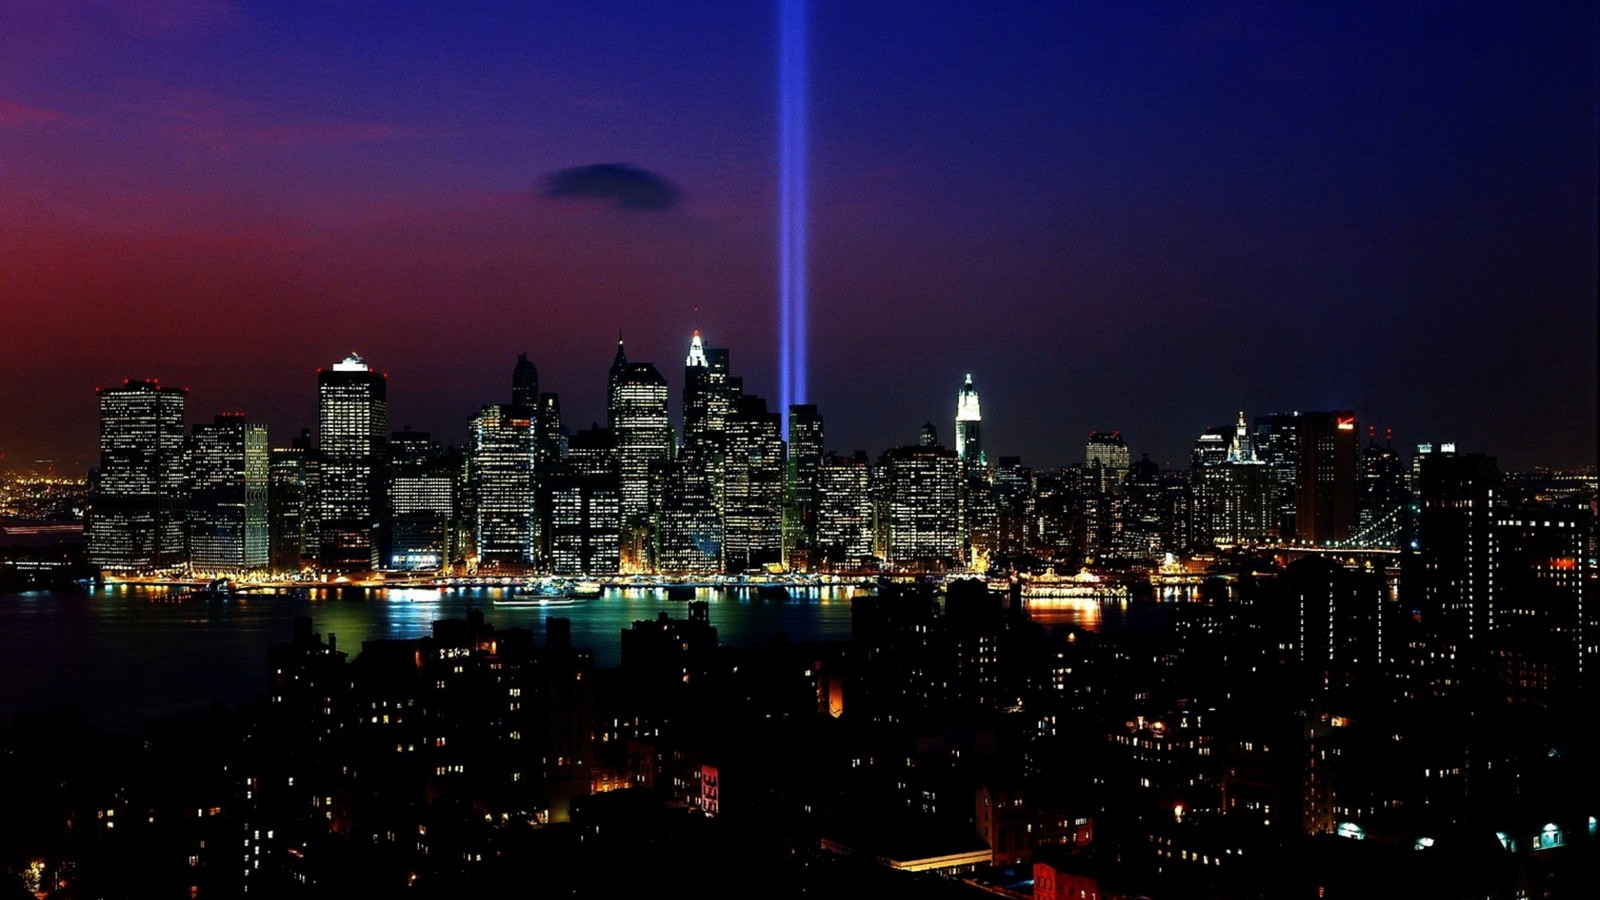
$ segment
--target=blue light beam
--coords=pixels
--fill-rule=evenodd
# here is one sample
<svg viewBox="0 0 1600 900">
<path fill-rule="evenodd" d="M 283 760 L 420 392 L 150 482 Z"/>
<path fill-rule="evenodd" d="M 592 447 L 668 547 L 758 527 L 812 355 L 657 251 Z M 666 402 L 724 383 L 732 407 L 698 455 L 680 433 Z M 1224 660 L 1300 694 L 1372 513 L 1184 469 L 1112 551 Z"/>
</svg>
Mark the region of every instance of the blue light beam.
<svg viewBox="0 0 1600 900">
<path fill-rule="evenodd" d="M 780 40 L 779 67 L 780 235 L 779 310 L 780 332 L 780 416 L 785 441 L 788 437 L 788 407 L 806 402 L 807 275 L 807 126 L 806 109 L 807 5 L 805 0 L 779 0 Z"/>
</svg>

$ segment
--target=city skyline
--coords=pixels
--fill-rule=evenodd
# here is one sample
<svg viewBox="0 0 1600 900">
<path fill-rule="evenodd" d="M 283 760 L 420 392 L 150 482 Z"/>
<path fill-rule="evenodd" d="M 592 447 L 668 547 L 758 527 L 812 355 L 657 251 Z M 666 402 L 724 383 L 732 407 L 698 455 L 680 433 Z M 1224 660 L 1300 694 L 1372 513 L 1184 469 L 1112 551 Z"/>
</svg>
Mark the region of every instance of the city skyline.
<svg viewBox="0 0 1600 900">
<path fill-rule="evenodd" d="M 953 386 L 970 371 L 984 396 L 987 447 L 1043 466 L 1070 461 L 1090 431 L 1121 430 L 1134 450 L 1179 467 L 1195 434 L 1246 413 L 1350 408 L 1404 445 L 1441 439 L 1500 456 L 1507 467 L 1592 465 L 1595 458 L 1595 8 L 1260 10 L 1205 5 L 1171 12 L 1021 9 L 1000 20 L 974 10 L 880 7 L 865 11 L 818 3 L 809 11 L 809 399 L 827 416 L 830 447 L 873 450 L 913 441 L 922 422 L 948 420 Z M 311 5 L 145 3 L 12 5 L 0 17 L 8 39 L 0 117 L 0 279 L 8 304 L 0 376 L 13 386 L 0 410 L 0 450 L 8 467 L 52 458 L 64 472 L 92 466 L 94 387 L 151 376 L 189 387 L 196 417 L 241 408 L 281 437 L 311 424 L 300 378 L 355 349 L 395 375 L 393 422 L 449 437 L 498 392 L 506 361 L 528 352 L 574 429 L 604 418 L 603 373 L 616 332 L 671 379 L 692 330 L 727 348 L 751 392 L 779 402 L 777 7 L 705 5 L 688 14 L 621 2 L 572 12 L 486 4 L 463 11 Z"/>
</svg>

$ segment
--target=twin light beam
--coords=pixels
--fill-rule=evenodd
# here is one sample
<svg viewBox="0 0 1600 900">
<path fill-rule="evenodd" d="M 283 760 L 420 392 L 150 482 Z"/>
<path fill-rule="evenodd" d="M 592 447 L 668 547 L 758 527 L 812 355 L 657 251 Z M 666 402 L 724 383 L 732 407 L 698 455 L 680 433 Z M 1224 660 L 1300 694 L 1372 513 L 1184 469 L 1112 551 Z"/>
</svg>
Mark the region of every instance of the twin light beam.
<svg viewBox="0 0 1600 900">
<path fill-rule="evenodd" d="M 807 6 L 805 0 L 779 0 L 779 195 L 780 199 L 779 234 L 780 412 L 784 440 L 788 440 L 788 412 L 791 405 L 806 403 L 806 346 L 807 336 L 806 225 L 807 135 L 806 104 Z"/>
</svg>

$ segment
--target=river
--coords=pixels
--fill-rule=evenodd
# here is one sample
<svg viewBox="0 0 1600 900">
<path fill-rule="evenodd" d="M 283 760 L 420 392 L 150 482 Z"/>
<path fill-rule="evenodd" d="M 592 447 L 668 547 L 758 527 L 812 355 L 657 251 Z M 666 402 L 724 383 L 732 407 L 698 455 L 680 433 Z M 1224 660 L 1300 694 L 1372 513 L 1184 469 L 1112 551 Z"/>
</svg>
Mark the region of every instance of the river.
<svg viewBox="0 0 1600 900">
<path fill-rule="evenodd" d="M 96 726 L 132 732 L 151 719 L 220 704 L 234 705 L 261 696 L 267 685 L 267 654 L 272 645 L 289 640 L 295 616 L 311 616 L 316 632 L 336 636 L 339 648 L 354 657 L 367 640 L 412 638 L 428 634 L 434 620 L 463 617 L 479 608 L 492 626 L 528 628 L 542 645 L 547 616 L 569 618 L 574 646 L 593 650 L 598 667 L 618 665 L 622 631 L 665 610 L 674 617 L 687 616 L 687 606 L 659 589 L 609 588 L 598 598 L 558 604 L 508 603 L 502 588 L 345 590 L 315 590 L 308 599 L 266 594 L 165 602 L 168 589 L 121 585 L 82 591 L 38 591 L 0 595 L 0 718 L 37 706 L 68 704 L 81 706 Z M 784 600 L 762 599 L 744 590 L 700 588 L 696 598 L 709 601 L 709 616 L 723 646 L 762 646 L 781 632 L 790 643 L 847 640 L 850 634 L 852 586 L 801 589 Z M 1095 631 L 1123 624 L 1115 607 L 1088 602 L 1052 610 L 1049 619 Z"/>
</svg>

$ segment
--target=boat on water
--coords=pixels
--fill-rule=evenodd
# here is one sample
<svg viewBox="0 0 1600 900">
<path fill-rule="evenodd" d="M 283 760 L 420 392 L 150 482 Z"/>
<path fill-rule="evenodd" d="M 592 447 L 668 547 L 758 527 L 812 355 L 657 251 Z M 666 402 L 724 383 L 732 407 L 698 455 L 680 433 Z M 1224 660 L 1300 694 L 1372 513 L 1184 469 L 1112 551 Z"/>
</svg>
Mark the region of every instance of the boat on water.
<svg viewBox="0 0 1600 900">
<path fill-rule="evenodd" d="M 587 580 L 573 583 L 567 591 L 570 596 L 577 599 L 592 599 L 600 596 L 603 591 L 603 585 L 597 581 Z"/>
</svg>

